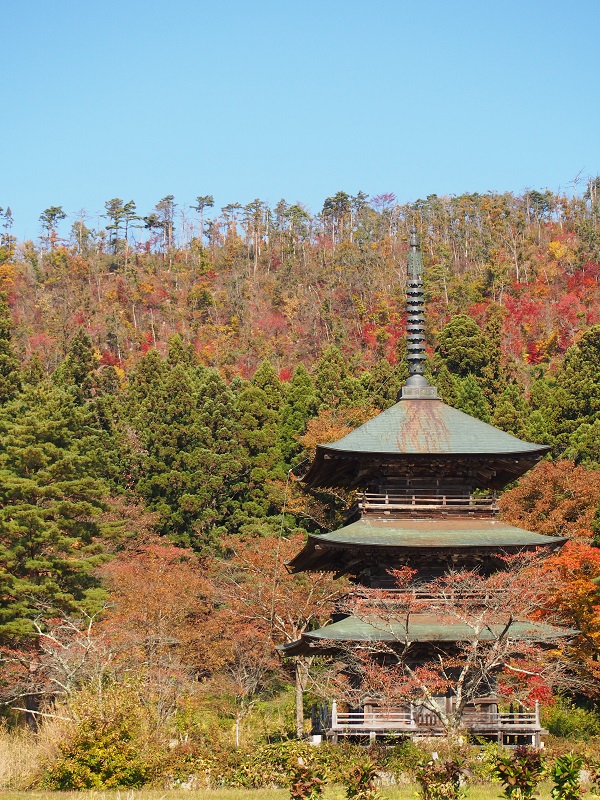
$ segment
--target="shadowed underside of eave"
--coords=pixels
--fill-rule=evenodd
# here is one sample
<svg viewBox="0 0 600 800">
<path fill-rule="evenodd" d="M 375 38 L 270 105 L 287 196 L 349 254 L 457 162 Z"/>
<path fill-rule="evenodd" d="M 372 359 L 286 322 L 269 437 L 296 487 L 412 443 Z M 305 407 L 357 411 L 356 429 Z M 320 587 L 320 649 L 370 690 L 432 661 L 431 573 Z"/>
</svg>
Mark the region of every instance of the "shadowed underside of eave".
<svg viewBox="0 0 600 800">
<path fill-rule="evenodd" d="M 310 535 L 304 547 L 287 565 L 292 572 L 308 570 L 339 571 L 340 557 L 346 553 L 360 559 L 372 559 L 374 553 L 378 553 L 393 566 L 393 556 L 409 552 L 416 553 L 453 551 L 459 553 L 512 553 L 542 547 L 552 549 L 560 547 L 566 542 L 566 537 L 551 537 L 524 530 L 493 519 L 377 519 L 370 520 L 364 518 L 331 533 Z"/>
</svg>

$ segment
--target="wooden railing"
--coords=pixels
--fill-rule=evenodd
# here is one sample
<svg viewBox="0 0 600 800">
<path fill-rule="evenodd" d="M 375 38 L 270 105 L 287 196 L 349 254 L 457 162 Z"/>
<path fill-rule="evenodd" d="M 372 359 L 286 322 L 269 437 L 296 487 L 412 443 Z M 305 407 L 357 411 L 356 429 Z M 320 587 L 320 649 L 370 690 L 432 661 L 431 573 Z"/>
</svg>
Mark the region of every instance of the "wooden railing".
<svg viewBox="0 0 600 800">
<path fill-rule="evenodd" d="M 339 732 L 388 731 L 411 732 L 443 729 L 442 722 L 434 712 L 410 705 L 406 710 L 393 709 L 389 710 L 379 709 L 372 711 L 338 712 L 335 700 L 331 710 L 331 730 Z M 475 731 L 480 730 L 509 733 L 513 731 L 540 731 L 539 705 L 536 700 L 535 711 L 486 712 L 475 709 L 466 709 L 462 717 L 463 724 L 467 729 Z"/>
<path fill-rule="evenodd" d="M 360 511 L 365 512 L 381 511 L 385 512 L 408 512 L 441 511 L 447 513 L 495 513 L 498 509 L 496 494 L 477 496 L 462 494 L 429 494 L 424 492 L 406 493 L 384 493 L 364 492 L 357 497 L 357 504 Z"/>
</svg>

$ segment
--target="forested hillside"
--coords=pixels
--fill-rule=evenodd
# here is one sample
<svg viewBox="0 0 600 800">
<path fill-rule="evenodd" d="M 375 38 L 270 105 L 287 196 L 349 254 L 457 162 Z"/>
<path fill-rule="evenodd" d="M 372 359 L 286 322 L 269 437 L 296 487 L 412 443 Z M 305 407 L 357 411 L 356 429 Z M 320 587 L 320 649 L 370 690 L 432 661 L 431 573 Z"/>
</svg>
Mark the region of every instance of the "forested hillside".
<svg viewBox="0 0 600 800">
<path fill-rule="evenodd" d="M 430 197 L 409 205 L 398 205 L 393 193 L 373 198 L 339 192 L 326 200 L 320 214 L 312 215 L 301 205 L 280 201 L 273 209 L 258 199 L 246 206 L 233 202 L 217 213 L 211 196 L 200 197 L 190 206 L 165 196 L 153 209 L 138 213 L 134 201 L 108 200 L 103 217 L 68 219 L 60 206 L 49 207 L 40 216 L 40 240 L 18 243 L 11 235 L 11 210 L 3 211 L 2 276 L 16 324 L 15 343 L 24 359 L 38 352 L 45 371 L 52 371 L 67 351 L 77 329 L 84 325 L 102 361 L 129 368 L 152 346 L 164 353 L 169 336 L 177 333 L 192 344 L 201 364 L 221 369 L 228 380 L 236 375 L 248 378 L 265 357 L 285 378 L 299 361 L 311 366 L 327 344 L 337 344 L 346 355 L 360 355 L 362 366 L 369 366 L 382 357 L 392 360 L 403 329 L 404 267 L 407 229 L 415 221 L 423 243 L 428 296 L 429 343 L 433 347 L 444 324 L 454 313 L 468 313 L 480 326 L 493 325 L 504 357 L 521 376 L 526 365 L 553 363 L 573 343 L 578 331 L 600 321 L 598 307 L 599 214 L 597 181 L 590 181 L 584 196 L 566 197 L 547 192 Z M 489 319 L 495 310 L 500 321 Z"/>
<path fill-rule="evenodd" d="M 297 482 L 316 443 L 336 439 L 393 403 L 406 374 L 404 359 L 405 270 L 408 228 L 417 224 L 424 254 L 430 378 L 446 402 L 519 437 L 552 445 L 551 456 L 501 499 L 507 520 L 572 541 L 548 563 L 546 616 L 583 632 L 569 658 L 596 696 L 600 643 L 595 580 L 600 572 L 600 318 L 600 213 L 597 178 L 574 198 L 543 192 L 435 197 L 400 206 L 392 194 L 371 198 L 337 193 L 313 216 L 300 204 L 231 203 L 216 214 L 210 195 L 184 206 L 168 195 L 144 216 L 131 200 L 111 199 L 95 229 L 84 215 L 69 221 L 59 205 L 41 212 L 39 241 L 15 241 L 10 210 L 5 210 L 0 252 L 0 584 L 1 701 L 11 720 L 41 719 L 57 701 L 66 720 L 111 713 L 149 746 L 184 735 L 202 750 L 205 735 L 193 709 L 209 709 L 225 742 L 228 718 L 240 729 L 245 718 L 294 678 L 301 691 L 308 685 L 307 663 L 279 666 L 272 644 L 294 640 L 306 627 L 325 620 L 337 588 L 324 576 L 291 578 L 282 566 L 306 533 L 339 525 L 349 497 L 303 491 Z M 278 736 L 294 728 L 294 721 L 280 719 Z M 73 721 L 73 748 L 83 734 Z"/>
</svg>

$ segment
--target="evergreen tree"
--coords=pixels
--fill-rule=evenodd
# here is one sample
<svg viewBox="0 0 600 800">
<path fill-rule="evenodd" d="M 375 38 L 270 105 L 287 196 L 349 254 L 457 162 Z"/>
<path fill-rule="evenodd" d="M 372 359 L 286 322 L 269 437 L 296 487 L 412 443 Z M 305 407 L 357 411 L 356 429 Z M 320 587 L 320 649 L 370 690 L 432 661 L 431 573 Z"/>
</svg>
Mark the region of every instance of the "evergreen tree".
<svg viewBox="0 0 600 800">
<path fill-rule="evenodd" d="M 59 385 L 72 387 L 74 394 L 78 402 L 82 403 L 91 398 L 96 384 L 95 371 L 98 363 L 91 340 L 85 330 L 80 329 L 72 341 L 68 354 L 53 375 L 53 381 Z"/>
<path fill-rule="evenodd" d="M 538 377 L 531 385 L 529 392 L 529 399 L 530 405 L 533 410 L 548 410 L 553 404 L 553 396 L 556 386 L 544 377 Z"/>
<path fill-rule="evenodd" d="M 201 513 L 194 525 L 194 533 L 201 542 L 215 542 L 217 537 L 226 532 L 237 532 L 235 517 L 240 507 L 247 484 L 250 467 L 248 453 L 242 441 L 242 429 L 234 395 L 216 370 L 206 369 L 201 376 L 198 397 L 198 422 L 202 437 L 202 444 L 197 454 L 198 466 L 204 473 L 204 479 L 199 490 L 201 502 Z"/>
<path fill-rule="evenodd" d="M 98 372 L 97 384 L 98 394 L 101 396 L 114 396 L 119 394 L 121 390 L 121 381 L 118 373 L 114 366 L 110 365 L 106 365 Z"/>
<path fill-rule="evenodd" d="M 153 510 L 159 513 L 160 532 L 169 535 L 178 543 L 192 546 L 198 550 L 213 546 L 220 534 L 236 530 L 232 515 L 238 510 L 247 472 L 247 453 L 240 441 L 238 418 L 232 393 L 214 370 L 204 370 L 199 377 L 179 363 L 166 375 L 163 381 L 147 384 L 148 394 L 140 404 L 135 418 L 136 434 L 141 446 L 137 455 L 139 475 L 138 490 Z"/>
<path fill-rule="evenodd" d="M 493 302 L 488 308 L 484 336 L 487 353 L 487 361 L 481 369 L 481 383 L 483 392 L 489 404 L 493 406 L 508 381 L 507 369 L 503 362 L 502 349 L 502 329 L 503 321 L 507 313 L 505 308 Z"/>
<path fill-rule="evenodd" d="M 540 410 L 538 409 L 532 411 L 525 425 L 523 438 L 527 441 L 544 445 L 553 446 L 555 437 L 551 425 L 549 417 Z"/>
<path fill-rule="evenodd" d="M 363 405 L 366 400 L 364 389 L 359 379 L 349 374 L 347 366 L 339 349 L 334 345 L 330 345 L 323 353 L 318 363 L 315 375 L 315 387 L 320 404 L 319 409 L 349 408 Z"/>
<path fill-rule="evenodd" d="M 158 392 L 168 373 L 168 367 L 156 349 L 152 349 L 146 353 L 129 376 L 127 391 L 128 414 L 130 419 L 134 420 L 143 402 Z"/>
<path fill-rule="evenodd" d="M 600 417 L 600 325 L 596 325 L 584 332 L 577 344 L 568 350 L 556 378 L 557 387 L 552 397 L 557 423 L 557 442 L 561 449 L 568 447 L 571 435 L 584 423 L 591 425 Z"/>
<path fill-rule="evenodd" d="M 485 422 L 490 422 L 489 408 L 482 391 L 477 381 L 474 376 L 469 374 L 462 380 L 456 403 L 456 408 L 471 416 L 475 417 Z"/>
<path fill-rule="evenodd" d="M 447 404 L 453 407 L 457 407 L 458 399 L 461 386 L 461 381 L 453 376 L 444 363 L 432 378 L 432 382 L 436 387 L 438 392 L 438 396 Z"/>
<path fill-rule="evenodd" d="M 167 357 L 167 364 L 172 367 L 178 364 L 182 364 L 187 367 L 192 367 L 197 365 L 197 358 L 192 344 L 185 345 L 183 341 L 179 335 L 175 335 L 169 338 L 169 347 Z"/>
<path fill-rule="evenodd" d="M 387 359 L 383 358 L 375 363 L 371 369 L 363 372 L 360 378 L 361 385 L 363 386 L 366 398 L 373 406 L 380 410 L 385 410 L 397 402 L 399 393 L 408 376 L 407 366 L 403 369 L 391 365 Z"/>
<path fill-rule="evenodd" d="M 283 459 L 289 467 L 297 461 L 297 457 L 304 451 L 297 437 L 306 432 L 306 425 L 309 419 L 316 415 L 318 406 L 318 400 L 312 380 L 305 367 L 301 363 L 295 370 L 282 403 L 280 418 L 280 445 Z"/>
<path fill-rule="evenodd" d="M 251 381 L 244 385 L 238 393 L 236 404 L 239 413 L 240 435 L 241 441 L 247 450 L 251 468 L 250 479 L 241 513 L 247 518 L 237 517 L 243 531 L 262 527 L 267 518 L 278 514 L 281 501 L 278 497 L 275 482 L 285 480 L 285 474 L 280 437 L 281 408 L 283 399 L 281 386 L 278 377 L 270 363 L 266 361 L 260 365 Z"/>
<path fill-rule="evenodd" d="M 568 444 L 563 456 L 565 458 L 595 469 L 600 468 L 600 418 L 596 418 L 592 424 L 585 422 L 579 425 L 569 438 Z"/>
<path fill-rule="evenodd" d="M 469 317 L 463 314 L 457 314 L 444 327 L 438 336 L 438 346 L 435 356 L 436 367 L 444 364 L 453 375 L 464 378 L 470 374 L 481 378 L 484 369 L 489 363 L 489 347 L 485 337 L 477 324 Z"/>
<path fill-rule="evenodd" d="M 529 393 L 529 403 L 532 410 L 525 427 L 525 439 L 532 442 L 554 446 L 556 442 L 557 428 L 561 405 L 564 400 L 564 392 L 555 382 L 543 377 L 538 377 L 531 385 Z"/>
<path fill-rule="evenodd" d="M 12 323 L 5 293 L 0 291 L 0 405 L 4 404 L 15 397 L 21 388 L 20 365 L 12 347 L 11 340 Z"/>
<path fill-rule="evenodd" d="M 34 352 L 29 360 L 25 365 L 22 371 L 22 379 L 24 384 L 34 387 L 38 386 L 47 379 L 46 373 L 44 371 L 39 355 Z"/>
<path fill-rule="evenodd" d="M 492 424 L 497 427 L 520 438 L 526 437 L 527 423 L 530 413 L 530 409 L 526 399 L 523 394 L 522 390 L 514 384 L 509 384 L 504 390 L 497 401 L 491 420 Z"/>
<path fill-rule="evenodd" d="M 21 635 L 33 631 L 32 619 L 39 616 L 47 618 L 85 608 L 91 611 L 101 595 L 93 570 L 101 556 L 97 515 L 104 506 L 105 487 L 99 477 L 105 470 L 105 439 L 90 411 L 78 405 L 70 392 L 57 388 L 44 386 L 28 391 L 4 407 L 0 417 L 0 635 Z"/>
</svg>

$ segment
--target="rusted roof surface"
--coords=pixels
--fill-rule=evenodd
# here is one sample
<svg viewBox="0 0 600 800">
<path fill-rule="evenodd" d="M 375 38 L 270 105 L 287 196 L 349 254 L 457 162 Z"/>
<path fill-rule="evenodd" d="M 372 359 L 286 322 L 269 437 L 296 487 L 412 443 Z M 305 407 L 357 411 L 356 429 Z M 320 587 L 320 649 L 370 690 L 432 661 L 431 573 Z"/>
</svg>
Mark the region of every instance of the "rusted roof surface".
<svg viewBox="0 0 600 800">
<path fill-rule="evenodd" d="M 338 530 L 323 534 L 310 534 L 304 547 L 288 564 L 292 571 L 337 569 L 331 558 L 335 551 L 365 547 L 398 550 L 463 550 L 486 549 L 493 552 L 503 552 L 542 547 L 558 547 L 566 542 L 566 537 L 551 537 L 535 533 L 492 519 L 464 519 L 441 518 L 417 520 L 409 519 L 368 519 L 364 517 Z"/>
<path fill-rule="evenodd" d="M 401 620 L 380 619 L 374 616 L 362 618 L 350 616 L 303 635 L 301 640 L 278 648 L 285 655 L 293 655 L 321 645 L 329 649 L 337 643 L 376 642 L 392 643 L 397 642 L 455 642 L 468 641 L 474 638 L 473 628 L 455 619 L 441 619 L 431 614 L 413 614 L 407 625 Z M 525 622 L 513 622 L 510 628 L 510 639 L 527 640 L 538 642 L 551 641 L 559 637 L 575 636 L 576 631 L 569 629 L 561 629 L 543 623 Z M 477 636 L 482 640 L 493 640 L 504 630 L 505 624 L 499 620 L 497 624 L 491 624 Z"/>
<path fill-rule="evenodd" d="M 396 454 L 495 454 L 531 453 L 548 450 L 543 446 L 523 441 L 511 435 L 445 404 L 439 399 L 402 400 L 336 442 L 320 446 L 327 450 L 351 452 Z"/>
<path fill-rule="evenodd" d="M 497 480 L 490 485 L 504 485 L 530 469 L 549 447 L 524 441 L 447 405 L 438 399 L 404 399 L 334 443 L 318 445 L 316 456 L 304 480 L 310 486 L 360 485 L 361 466 L 376 458 L 399 462 L 412 458 L 420 461 L 427 457 L 440 459 L 473 458 L 490 462 L 497 475 Z"/>
</svg>

